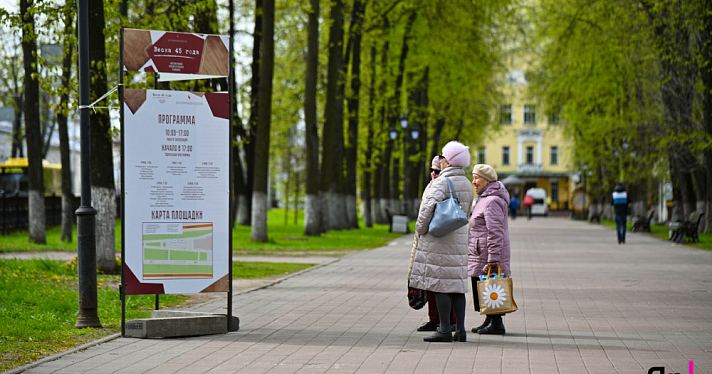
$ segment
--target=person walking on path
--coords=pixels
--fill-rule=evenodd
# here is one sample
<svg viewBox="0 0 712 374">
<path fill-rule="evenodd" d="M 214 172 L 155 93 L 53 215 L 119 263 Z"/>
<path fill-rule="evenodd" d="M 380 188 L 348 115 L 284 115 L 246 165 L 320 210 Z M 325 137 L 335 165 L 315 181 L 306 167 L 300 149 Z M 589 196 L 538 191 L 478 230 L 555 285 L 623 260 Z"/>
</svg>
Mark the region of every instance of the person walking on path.
<svg viewBox="0 0 712 374">
<path fill-rule="evenodd" d="M 440 320 L 434 293 L 432 292 L 427 293 L 428 303 L 428 312 L 429 320 L 417 328 L 417 331 L 437 331 L 440 323 Z M 441 170 L 440 159 L 442 156 L 438 155 L 433 158 L 431 165 L 431 180 L 425 189 L 422 196 L 421 207 L 422 207 L 432 182 L 438 177 Z M 408 279 L 410 279 L 413 261 L 417 247 L 419 238 L 419 234 L 415 231 L 411 256 L 411 260 L 408 275 Z M 450 321 L 451 327 L 455 325 L 456 321 L 454 310 L 451 310 Z"/>
<path fill-rule="evenodd" d="M 510 207 L 510 215 L 513 220 L 515 220 L 517 215 L 517 210 L 519 206 L 519 202 L 516 196 L 512 196 L 510 200 L 509 209 Z"/>
<path fill-rule="evenodd" d="M 467 240 L 468 230 L 466 225 L 440 237 L 433 236 L 428 231 L 437 204 L 451 197 L 450 187 L 448 181 L 452 183 L 455 194 L 462 210 L 469 216 L 473 197 L 472 185 L 465 175 L 463 168 L 468 166 L 470 162 L 469 148 L 458 142 L 452 141 L 445 145 L 442 152 L 440 177 L 433 181 L 422 205 L 416 223 L 416 230 L 420 236 L 414 259 L 410 286 L 434 293 L 440 319 L 440 326 L 432 336 L 423 338 L 427 342 L 450 342 L 454 340 L 462 342 L 466 341 L 466 334 L 464 325 L 466 304 L 465 295 L 468 289 L 467 274 Z M 453 308 L 456 316 L 456 330 L 454 336 L 449 326 L 449 317 Z"/>
<path fill-rule="evenodd" d="M 523 205 L 529 221 L 532 217 L 532 205 L 534 205 L 535 201 L 533 197 L 533 196 L 527 194 L 526 193 L 522 203 Z"/>
<path fill-rule="evenodd" d="M 490 165 L 478 164 L 473 168 L 473 185 L 478 196 L 478 198 L 469 221 L 468 256 L 468 273 L 471 278 L 474 299 L 473 304 L 476 311 L 480 312 L 479 297 L 477 293 L 477 283 L 480 275 L 487 275 L 489 270 L 496 271 L 501 267 L 501 272 L 504 277 L 510 277 L 510 244 L 507 215 L 507 208 L 510 197 L 504 185 L 497 180 L 497 173 Z M 472 333 L 499 335 L 505 335 L 505 329 L 503 315 L 487 315 L 484 322 L 479 326 L 472 329 Z"/>
<path fill-rule="evenodd" d="M 628 205 L 627 193 L 623 184 L 621 183 L 616 183 L 612 196 L 615 214 L 616 229 L 618 244 L 625 244 L 626 227 L 627 223 Z"/>
</svg>

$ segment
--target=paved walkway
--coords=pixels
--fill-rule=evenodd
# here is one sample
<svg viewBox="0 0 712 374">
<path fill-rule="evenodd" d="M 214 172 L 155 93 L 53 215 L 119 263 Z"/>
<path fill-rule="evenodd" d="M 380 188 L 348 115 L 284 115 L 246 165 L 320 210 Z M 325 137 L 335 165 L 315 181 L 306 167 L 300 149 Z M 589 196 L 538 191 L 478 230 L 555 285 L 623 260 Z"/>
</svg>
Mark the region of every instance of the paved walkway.
<svg viewBox="0 0 712 374">
<path fill-rule="evenodd" d="M 241 330 L 235 333 L 179 339 L 144 340 L 120 338 L 36 367 L 28 373 L 297 373 L 535 373 L 647 373 L 650 367 L 663 366 L 667 373 L 688 373 L 688 361 L 695 360 L 694 374 L 712 373 L 712 252 L 677 246 L 640 234 L 629 234 L 628 244 L 617 246 L 614 231 L 600 226 L 549 217 L 514 221 L 511 225 L 515 298 L 521 310 L 506 317 L 507 336 L 481 336 L 469 333 L 467 343 L 425 343 L 415 328 L 426 319 L 425 311 L 410 310 L 404 296 L 411 238 L 407 235 L 379 249 L 354 253 L 340 260 L 290 278 L 273 286 L 234 296 L 234 314 L 241 318 Z M 215 300 L 195 308 L 202 311 L 224 312 L 224 300 Z M 468 294 L 467 328 L 480 324 L 482 317 L 473 312 Z"/>
</svg>

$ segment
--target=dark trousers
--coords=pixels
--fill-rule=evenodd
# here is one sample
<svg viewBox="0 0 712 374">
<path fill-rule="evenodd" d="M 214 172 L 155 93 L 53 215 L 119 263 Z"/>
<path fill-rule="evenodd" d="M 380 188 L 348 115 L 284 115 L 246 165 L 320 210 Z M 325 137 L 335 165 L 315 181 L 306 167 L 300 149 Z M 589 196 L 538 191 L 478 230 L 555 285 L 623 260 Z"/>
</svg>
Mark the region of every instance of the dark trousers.
<svg viewBox="0 0 712 374">
<path fill-rule="evenodd" d="M 627 224 L 627 219 L 626 215 L 616 215 L 615 218 L 616 225 L 616 229 L 618 241 L 620 243 L 625 241 L 626 228 Z"/>
<path fill-rule="evenodd" d="M 431 292 L 427 292 L 428 303 L 428 311 L 429 321 L 438 323 L 440 322 L 440 318 L 439 314 L 436 300 L 435 296 L 435 292 Z M 451 309 L 450 316 L 450 324 L 456 324 L 456 318 L 454 309 Z"/>
<path fill-rule="evenodd" d="M 517 215 L 517 210 L 513 208 L 511 209 L 510 210 L 510 215 L 513 220 L 516 219 Z"/>
<path fill-rule="evenodd" d="M 442 333 L 450 333 L 451 329 L 449 325 L 447 316 L 454 310 L 456 317 L 456 331 L 465 331 L 464 326 L 466 303 L 465 293 L 435 293 L 438 308 L 440 317 L 440 324 L 439 331 Z"/>
</svg>

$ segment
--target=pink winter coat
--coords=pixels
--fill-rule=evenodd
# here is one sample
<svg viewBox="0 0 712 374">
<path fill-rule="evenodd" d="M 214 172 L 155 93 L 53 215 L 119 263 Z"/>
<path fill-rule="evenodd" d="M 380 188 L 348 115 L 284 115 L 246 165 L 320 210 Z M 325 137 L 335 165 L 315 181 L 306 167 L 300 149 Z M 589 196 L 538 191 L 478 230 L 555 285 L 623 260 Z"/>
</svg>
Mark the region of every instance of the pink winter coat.
<svg viewBox="0 0 712 374">
<path fill-rule="evenodd" d="M 510 264 L 510 242 L 508 228 L 508 207 L 510 196 L 502 182 L 496 181 L 487 185 L 480 195 L 471 215 L 469 226 L 468 245 L 469 249 L 468 260 L 468 276 L 477 277 L 483 273 L 482 269 L 487 263 L 497 262 L 501 265 L 503 276 L 511 277 Z"/>
</svg>

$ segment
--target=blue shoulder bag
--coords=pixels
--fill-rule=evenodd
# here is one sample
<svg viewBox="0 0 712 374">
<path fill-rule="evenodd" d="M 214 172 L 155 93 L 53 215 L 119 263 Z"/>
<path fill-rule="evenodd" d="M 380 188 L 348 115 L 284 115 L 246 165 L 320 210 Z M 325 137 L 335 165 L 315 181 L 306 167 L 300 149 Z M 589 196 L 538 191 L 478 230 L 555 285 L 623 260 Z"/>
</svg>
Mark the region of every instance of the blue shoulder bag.
<svg viewBox="0 0 712 374">
<path fill-rule="evenodd" d="M 428 229 L 430 234 L 436 237 L 441 237 L 469 223 L 469 220 L 461 207 L 455 193 L 453 185 L 449 178 L 450 177 L 445 177 L 449 186 L 451 197 L 441 202 L 437 203 Z"/>
</svg>

